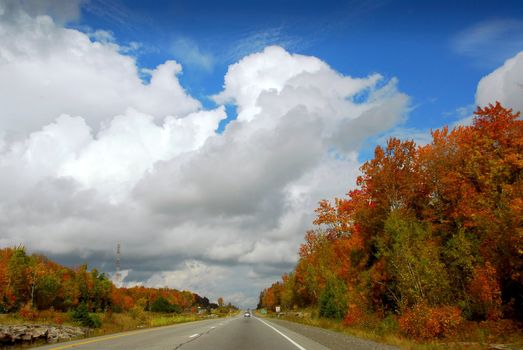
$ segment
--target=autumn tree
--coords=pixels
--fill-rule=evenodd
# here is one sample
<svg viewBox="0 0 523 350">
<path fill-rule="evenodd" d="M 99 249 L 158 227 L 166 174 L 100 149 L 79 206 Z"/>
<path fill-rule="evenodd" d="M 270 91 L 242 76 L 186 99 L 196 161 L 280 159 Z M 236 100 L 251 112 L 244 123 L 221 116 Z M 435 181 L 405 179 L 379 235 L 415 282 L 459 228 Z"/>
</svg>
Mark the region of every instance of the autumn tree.
<svg viewBox="0 0 523 350">
<path fill-rule="evenodd" d="M 423 337 L 420 324 L 431 325 L 430 336 L 440 335 L 459 324 L 462 316 L 472 320 L 496 319 L 503 317 L 523 319 L 523 123 L 519 114 L 496 103 L 476 110 L 473 124 L 450 129 L 446 127 L 432 132 L 432 142 L 420 147 L 410 140 L 389 139 L 384 147 L 378 146 L 372 159 L 362 165 L 356 188 L 342 198 L 335 198 L 333 202 L 322 200 L 316 210 L 315 229 L 306 233 L 304 242 L 299 249 L 299 259 L 293 272 L 282 276 L 282 280 L 261 292 L 259 305 L 270 309 L 276 304 L 318 307 L 324 317 L 344 317 L 344 323 L 352 324 L 367 313 L 382 315 L 393 313 L 401 315 L 401 324 L 408 335 Z M 432 317 L 440 317 L 442 321 L 434 323 Z"/>
</svg>

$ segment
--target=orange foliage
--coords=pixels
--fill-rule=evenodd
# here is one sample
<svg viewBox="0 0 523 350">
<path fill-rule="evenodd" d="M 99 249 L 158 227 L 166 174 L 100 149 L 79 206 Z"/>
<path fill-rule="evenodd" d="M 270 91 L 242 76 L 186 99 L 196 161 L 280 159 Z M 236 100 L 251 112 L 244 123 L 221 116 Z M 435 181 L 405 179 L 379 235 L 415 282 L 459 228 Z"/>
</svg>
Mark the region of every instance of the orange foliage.
<svg viewBox="0 0 523 350">
<path fill-rule="evenodd" d="M 454 306 L 450 306 L 430 307 L 426 304 L 422 303 L 415 306 L 414 308 L 403 313 L 399 319 L 399 326 L 401 331 L 407 336 L 421 340 L 447 336 L 453 334 L 458 328 L 463 321 L 460 309 Z"/>
<path fill-rule="evenodd" d="M 348 307 L 347 312 L 343 320 L 343 324 L 347 326 L 357 325 L 363 321 L 365 316 L 365 311 L 363 307 L 356 303 L 349 303 Z"/>
<path fill-rule="evenodd" d="M 204 299 L 191 292 L 172 289 L 160 289 L 140 287 L 128 288 L 118 288 L 103 274 L 98 273 L 95 269 L 88 271 L 86 264 L 74 269 L 65 267 L 50 261 L 46 257 L 38 255 L 27 256 L 23 247 L 0 249 L 0 312 L 15 312 L 19 310 L 20 316 L 26 319 L 33 319 L 39 310 L 43 310 L 51 308 L 61 311 L 67 311 L 75 307 L 80 303 L 86 303 L 91 311 L 121 310 L 126 311 L 134 307 L 140 299 L 145 303 L 139 307 L 144 307 L 153 302 L 161 295 L 172 304 L 176 304 L 182 309 L 188 309 Z M 57 319 L 57 323 L 64 320 Z M 208 299 L 207 304 L 202 306 L 208 307 Z"/>
<path fill-rule="evenodd" d="M 486 308 L 487 314 L 487 319 L 494 320 L 501 318 L 501 313 L 500 309 L 502 301 L 501 298 L 501 292 L 495 268 L 488 262 L 483 266 L 477 266 L 474 272 L 473 277 L 469 285 L 469 290 L 471 297 Z"/>
<path fill-rule="evenodd" d="M 18 314 L 22 319 L 27 320 L 35 320 L 38 316 L 38 311 L 33 308 L 28 302 L 27 304 L 26 304 L 22 307 L 18 313 Z"/>
<path fill-rule="evenodd" d="M 340 280 L 347 285 L 348 311 L 344 321 L 346 325 L 356 324 L 368 314 L 383 315 L 403 312 L 399 322 L 404 333 L 415 338 L 441 337 L 450 333 L 462 321 L 460 309 L 468 320 L 497 322 L 501 316 L 523 320 L 523 168 L 523 122 L 520 115 L 495 103 L 476 110 L 473 124 L 452 129 L 446 127 L 432 132 L 432 143 L 420 147 L 410 140 L 389 139 L 385 147 L 377 146 L 373 158 L 363 165 L 354 190 L 350 191 L 345 198 L 335 198 L 333 202 L 323 200 L 319 202 L 314 223 L 318 229 L 308 231 L 299 250 L 299 259 L 291 278 L 284 278 L 263 291 L 260 297 L 260 306 L 273 307 L 285 299 L 288 305 L 319 307 L 318 302 L 328 279 Z"/>
</svg>

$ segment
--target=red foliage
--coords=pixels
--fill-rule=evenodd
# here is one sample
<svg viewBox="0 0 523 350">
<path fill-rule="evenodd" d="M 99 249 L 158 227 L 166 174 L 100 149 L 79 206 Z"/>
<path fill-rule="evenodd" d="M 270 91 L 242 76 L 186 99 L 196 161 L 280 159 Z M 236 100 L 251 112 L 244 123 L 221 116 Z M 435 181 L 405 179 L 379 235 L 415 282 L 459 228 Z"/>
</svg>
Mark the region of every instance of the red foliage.
<svg viewBox="0 0 523 350">
<path fill-rule="evenodd" d="M 422 340 L 438 337 L 443 337 L 451 335 L 455 332 L 463 321 L 461 314 L 461 310 L 457 307 L 453 306 L 430 307 L 426 304 L 417 304 L 414 308 L 403 313 L 399 319 L 399 325 L 401 332 L 410 337 Z"/>
<path fill-rule="evenodd" d="M 357 325 L 363 321 L 365 316 L 365 311 L 363 307 L 356 303 L 349 303 L 348 307 L 347 312 L 343 320 L 343 324 L 347 326 Z"/>
<path fill-rule="evenodd" d="M 498 320 L 501 316 L 501 292 L 499 283 L 497 277 L 496 269 L 488 262 L 483 266 L 477 267 L 474 271 L 473 278 L 469 285 L 469 289 L 470 295 L 474 298 L 476 302 L 483 305 L 487 311 L 487 318 L 490 320 Z"/>
<path fill-rule="evenodd" d="M 400 320 L 402 331 L 411 337 L 426 338 L 446 336 L 462 321 L 460 310 L 471 320 L 480 321 L 486 318 L 490 322 L 499 321 L 500 316 L 523 319 L 523 299 L 520 292 L 523 286 L 523 122 L 519 114 L 496 103 L 476 110 L 473 124 L 450 129 L 446 127 L 432 132 L 432 143 L 420 147 L 410 140 L 389 139 L 385 147 L 377 146 L 373 159 L 364 164 L 356 183 L 358 188 L 347 193 L 347 197 L 319 201 L 314 223 L 319 228 L 307 232 L 292 279 L 284 279 L 262 292 L 260 306 L 279 304 L 279 290 L 286 291 L 285 296 L 294 298 L 290 303 L 316 307 L 327 278 L 335 278 L 346 282 L 349 305 L 344 324 L 357 324 L 366 314 L 384 314 L 406 309 Z M 418 300 L 423 300 L 428 304 L 420 305 Z"/>
<path fill-rule="evenodd" d="M 140 287 L 130 288 L 118 288 L 103 274 L 98 273 L 95 269 L 88 271 L 87 266 L 82 265 L 75 269 L 65 267 L 50 261 L 46 257 L 34 254 L 28 257 L 23 247 L 0 249 L 0 312 L 13 312 L 20 309 L 20 316 L 27 319 L 33 319 L 38 310 L 45 310 L 51 308 L 61 311 L 67 311 L 77 306 L 81 301 L 86 302 L 91 311 L 102 310 L 130 310 L 141 299 L 143 308 L 161 295 L 171 303 L 186 309 L 194 305 L 198 297 L 192 292 L 166 288 L 162 289 Z M 57 319 L 57 324 L 64 321 Z"/>
<path fill-rule="evenodd" d="M 25 320 L 35 320 L 38 316 L 38 311 L 33 308 L 28 302 L 27 304 L 22 307 L 18 313 L 19 316 Z"/>
</svg>

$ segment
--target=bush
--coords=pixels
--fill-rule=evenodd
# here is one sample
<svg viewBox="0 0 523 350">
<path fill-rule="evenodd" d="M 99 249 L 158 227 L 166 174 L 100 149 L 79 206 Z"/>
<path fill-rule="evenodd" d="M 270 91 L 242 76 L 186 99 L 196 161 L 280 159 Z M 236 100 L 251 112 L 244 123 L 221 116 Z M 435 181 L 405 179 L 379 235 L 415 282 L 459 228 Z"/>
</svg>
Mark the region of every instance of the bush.
<svg viewBox="0 0 523 350">
<path fill-rule="evenodd" d="M 444 337 L 453 334 L 454 332 L 463 321 L 460 308 L 452 306 L 429 307 L 425 302 L 414 306 L 414 308 L 407 311 L 399 318 L 399 324 L 401 332 L 410 337 L 422 340 L 438 337 Z"/>
<path fill-rule="evenodd" d="M 395 316 L 391 314 L 388 314 L 378 325 L 377 330 L 378 334 L 384 335 L 389 334 L 396 334 L 398 330 L 398 324 L 397 320 Z"/>
<path fill-rule="evenodd" d="M 141 322 L 143 322 L 146 318 L 145 312 L 141 306 L 137 305 L 134 305 L 129 311 L 130 316 L 135 320 L 137 320 Z"/>
<path fill-rule="evenodd" d="M 332 278 L 328 280 L 325 288 L 321 294 L 319 300 L 319 312 L 321 317 L 331 318 L 338 319 L 342 319 L 345 315 L 347 311 L 347 290 L 344 282 L 336 278 Z"/>
<path fill-rule="evenodd" d="M 150 311 L 154 312 L 163 313 L 180 313 L 181 309 L 178 305 L 174 304 L 170 304 L 169 301 L 164 298 L 165 297 L 160 296 L 160 297 L 155 300 L 155 301 L 151 303 L 150 307 Z"/>
<path fill-rule="evenodd" d="M 71 314 L 71 319 L 76 322 L 82 326 L 92 328 L 98 328 L 102 326 L 102 322 L 98 315 L 94 314 L 90 314 L 87 306 L 85 303 L 81 303 Z"/>
<path fill-rule="evenodd" d="M 39 311 L 39 319 L 44 321 L 47 323 L 59 324 L 63 324 L 65 320 L 64 315 L 63 313 L 55 311 L 54 308 L 49 308 L 51 309 Z"/>
<path fill-rule="evenodd" d="M 20 317 L 24 319 L 25 320 L 35 320 L 38 316 L 38 311 L 32 307 L 30 303 L 27 303 L 22 307 L 18 313 Z"/>
<path fill-rule="evenodd" d="M 343 324 L 347 326 L 350 326 L 359 324 L 364 321 L 365 316 L 365 312 L 363 308 L 359 305 L 355 303 L 349 303 L 347 311 L 345 316 L 343 320 Z"/>
</svg>

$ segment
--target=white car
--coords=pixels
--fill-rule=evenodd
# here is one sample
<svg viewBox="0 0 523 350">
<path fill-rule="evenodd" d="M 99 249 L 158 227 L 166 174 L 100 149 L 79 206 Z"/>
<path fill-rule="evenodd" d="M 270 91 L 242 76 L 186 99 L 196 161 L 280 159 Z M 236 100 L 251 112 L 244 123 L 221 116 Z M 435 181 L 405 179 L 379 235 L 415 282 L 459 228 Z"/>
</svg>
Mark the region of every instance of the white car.
<svg viewBox="0 0 523 350">
<path fill-rule="evenodd" d="M 244 317 L 251 317 L 251 316 L 250 312 L 245 312 L 244 315 Z"/>
</svg>

